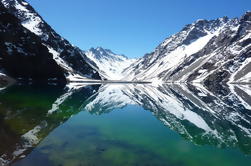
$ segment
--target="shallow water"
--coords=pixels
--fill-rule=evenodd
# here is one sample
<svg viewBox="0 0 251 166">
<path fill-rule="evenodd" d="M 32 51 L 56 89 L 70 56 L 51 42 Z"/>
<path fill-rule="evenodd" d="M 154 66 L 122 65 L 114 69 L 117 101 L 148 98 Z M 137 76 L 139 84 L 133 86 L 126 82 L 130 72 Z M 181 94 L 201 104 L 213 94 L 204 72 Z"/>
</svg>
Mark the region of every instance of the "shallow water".
<svg viewBox="0 0 251 166">
<path fill-rule="evenodd" d="M 156 87 L 151 85 L 137 84 L 107 84 L 105 85 L 86 85 L 81 88 L 73 90 L 52 86 L 39 87 L 33 86 L 13 86 L 0 92 L 0 165 L 29 166 L 121 166 L 212 166 L 218 165 L 228 166 L 251 165 L 251 87 L 244 85 L 221 86 L 206 88 L 200 85 L 163 85 Z"/>
</svg>

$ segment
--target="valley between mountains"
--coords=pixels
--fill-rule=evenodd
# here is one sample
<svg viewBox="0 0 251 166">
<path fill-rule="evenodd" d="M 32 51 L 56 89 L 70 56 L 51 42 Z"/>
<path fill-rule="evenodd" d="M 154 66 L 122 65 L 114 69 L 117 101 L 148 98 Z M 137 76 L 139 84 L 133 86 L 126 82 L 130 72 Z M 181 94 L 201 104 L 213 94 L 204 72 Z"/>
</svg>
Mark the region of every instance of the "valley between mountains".
<svg viewBox="0 0 251 166">
<path fill-rule="evenodd" d="M 151 52 L 134 59 L 114 52 L 108 48 L 98 47 L 85 50 L 73 45 L 53 29 L 26 0 L 0 0 L 0 155 L 0 166 L 10 165 L 17 166 L 81 166 L 93 165 L 100 166 L 134 166 L 138 165 L 147 166 L 181 166 L 210 166 L 214 165 L 229 166 L 250 165 L 251 161 L 251 34 L 251 11 L 247 11 L 237 18 L 229 18 L 225 16 L 210 20 L 201 19 L 184 26 L 180 31 L 168 37 Z M 88 37 L 83 35 L 83 40 Z M 81 12 L 87 12 L 81 8 Z"/>
<path fill-rule="evenodd" d="M 55 32 L 37 12 L 25 0 L 1 0 L 0 7 L 0 79 L 1 85 L 15 81 L 19 82 L 38 83 L 60 84 L 64 85 L 70 82 L 89 82 L 116 81 L 164 83 L 168 82 L 175 83 L 202 83 L 206 85 L 212 85 L 220 83 L 228 83 L 251 84 L 251 12 L 247 12 L 239 18 L 232 18 L 224 17 L 213 20 L 198 20 L 189 25 L 185 25 L 183 29 L 165 40 L 151 53 L 145 54 L 142 58 L 136 59 L 130 59 L 123 55 L 119 55 L 101 47 L 82 50 L 75 46 Z"/>
</svg>

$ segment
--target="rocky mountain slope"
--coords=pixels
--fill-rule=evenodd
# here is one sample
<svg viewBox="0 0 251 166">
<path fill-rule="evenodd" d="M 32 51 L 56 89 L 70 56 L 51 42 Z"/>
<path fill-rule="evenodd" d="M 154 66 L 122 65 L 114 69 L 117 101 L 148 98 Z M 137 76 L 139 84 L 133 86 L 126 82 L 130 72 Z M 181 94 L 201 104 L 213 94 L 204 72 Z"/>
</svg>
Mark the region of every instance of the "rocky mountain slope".
<svg viewBox="0 0 251 166">
<path fill-rule="evenodd" d="M 134 80 L 147 80 L 157 82 L 199 82 L 208 83 L 208 84 L 217 82 L 242 83 L 251 83 L 251 12 L 248 12 L 240 18 L 230 19 L 225 17 L 214 20 L 198 20 L 192 24 L 186 26 L 178 33 L 168 38 L 157 47 L 154 52 L 146 55 L 124 71 L 123 74 L 126 75 L 125 79 Z"/>
<path fill-rule="evenodd" d="M 96 79 L 101 79 L 96 69 L 91 65 L 86 62 L 86 55 L 78 48 L 72 45 L 66 40 L 56 33 L 36 12 L 28 3 L 23 0 L 1 0 L 0 7 L 1 8 L 0 15 L 0 50 L 1 52 L 0 71 L 16 79 L 47 81 L 58 80 L 62 82 L 83 80 Z"/>
<path fill-rule="evenodd" d="M 229 19 L 225 17 L 214 20 L 198 20 L 191 24 L 187 25 L 179 32 L 169 37 L 157 47 L 154 51 L 137 60 L 129 59 L 122 55 L 118 55 L 109 50 L 100 47 L 95 49 L 93 48 L 85 52 L 74 46 L 55 32 L 36 12 L 28 3 L 23 0 L 1 0 L 0 6 L 1 10 L 0 15 L 0 49 L 1 53 L 0 58 L 0 72 L 17 80 L 32 81 L 42 82 L 43 81 L 58 81 L 62 82 L 71 81 L 85 81 L 105 79 L 110 80 L 139 81 L 143 81 L 159 83 L 164 82 L 195 82 L 204 83 L 208 85 L 218 83 L 251 83 L 251 12 L 247 12 L 240 18 Z"/>
<path fill-rule="evenodd" d="M 92 48 L 84 53 L 86 54 L 86 55 L 91 62 L 89 63 L 93 63 L 97 67 L 100 72 L 100 74 L 104 76 L 104 78 L 108 79 L 109 80 L 119 80 L 123 78 L 122 71 L 123 73 L 123 70 L 130 66 L 130 65 L 136 61 L 135 59 L 129 59 L 125 56 L 123 55 L 119 55 L 114 53 L 110 50 L 106 49 L 101 48 L 103 47 L 99 47 L 97 48 Z"/>
</svg>

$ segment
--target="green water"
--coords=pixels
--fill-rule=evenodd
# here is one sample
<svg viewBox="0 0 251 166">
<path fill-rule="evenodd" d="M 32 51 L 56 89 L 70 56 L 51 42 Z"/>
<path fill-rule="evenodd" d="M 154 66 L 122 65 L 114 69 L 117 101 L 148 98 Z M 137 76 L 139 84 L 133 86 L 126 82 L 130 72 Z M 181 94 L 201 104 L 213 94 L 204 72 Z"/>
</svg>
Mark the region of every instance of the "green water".
<svg viewBox="0 0 251 166">
<path fill-rule="evenodd" d="M 107 85 L 103 86 L 89 86 L 70 92 L 62 88 L 50 87 L 12 87 L 0 93 L 0 126 L 1 137 L 0 155 L 5 162 L 10 161 L 9 165 L 22 166 L 170 166 L 213 166 L 217 165 L 228 166 L 251 165 L 251 136 L 246 135 L 251 128 L 250 113 L 239 101 L 230 99 L 236 103 L 222 100 L 225 105 L 216 106 L 219 102 L 217 97 L 222 97 L 220 93 L 215 96 L 202 97 L 200 102 L 195 100 L 196 94 L 194 89 L 194 96 L 183 96 L 177 87 L 167 87 L 153 88 L 142 85 L 138 87 L 126 86 Z M 242 118 L 235 120 L 233 124 L 229 119 L 225 119 L 215 113 L 209 114 L 210 110 L 203 110 L 201 106 L 206 100 L 213 110 L 225 111 L 232 112 L 231 118 L 237 110 Z M 180 107 L 175 104 L 178 100 L 185 112 L 190 111 L 196 113 L 186 117 L 186 113 L 180 117 L 175 113 L 169 113 L 175 110 L 179 111 Z M 59 106 L 51 113 L 47 113 L 55 103 Z M 33 136 L 25 137 L 30 130 Z M 58 98 L 63 98 L 60 102 L 56 102 Z M 165 101 L 171 105 L 164 105 Z M 215 106 L 211 105 L 215 100 Z M 235 110 L 231 105 L 235 105 Z M 222 114 L 227 117 L 227 113 Z M 187 117 L 197 120 L 187 119 Z"/>
</svg>

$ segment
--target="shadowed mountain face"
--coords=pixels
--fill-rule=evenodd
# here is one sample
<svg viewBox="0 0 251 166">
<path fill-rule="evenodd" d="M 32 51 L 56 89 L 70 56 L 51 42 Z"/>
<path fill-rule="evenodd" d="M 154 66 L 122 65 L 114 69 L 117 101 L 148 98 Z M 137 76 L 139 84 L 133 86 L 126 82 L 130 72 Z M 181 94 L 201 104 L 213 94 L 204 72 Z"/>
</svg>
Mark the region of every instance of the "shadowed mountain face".
<svg viewBox="0 0 251 166">
<path fill-rule="evenodd" d="M 66 89 L 47 86 L 43 87 L 15 86 L 5 89 L 0 92 L 0 134 L 0 141 L 5 143 L 0 145 L 0 165 L 7 165 L 11 163 L 15 163 L 20 166 L 19 161 L 27 161 L 34 156 L 33 150 L 38 144 L 42 142 L 61 126 L 74 116 L 78 116 L 80 111 L 91 113 L 89 118 L 97 116 L 95 115 L 105 116 L 116 112 L 131 105 L 137 106 L 152 113 L 156 119 L 166 126 L 165 130 L 171 129 L 190 142 L 197 145 L 209 146 L 225 149 L 238 149 L 246 154 L 251 154 L 251 96 L 250 98 L 251 87 L 245 85 L 239 86 L 232 85 L 213 88 L 208 89 L 200 85 L 189 85 L 181 84 L 163 85 L 156 87 L 151 85 L 115 84 L 110 85 L 91 85 L 76 89 Z M 94 128 L 89 123 L 88 127 L 81 130 L 85 131 L 97 141 L 98 134 L 95 134 Z M 110 141 L 109 147 L 117 146 L 118 142 L 112 145 Z M 61 135 L 60 140 L 70 136 Z M 102 147 L 103 143 L 101 138 L 98 143 Z M 44 152 L 49 150 L 40 147 Z M 81 137 L 82 141 L 90 141 Z M 51 148 L 59 145 L 49 146 Z M 94 123 L 99 123 L 97 119 Z M 118 144 L 124 148 L 123 144 Z M 109 132 L 109 129 L 104 130 Z M 82 121 L 88 121 L 88 119 Z"/>
<path fill-rule="evenodd" d="M 30 32 L 21 25 L 19 21 L 15 16 L 11 14 L 6 10 L 0 2 L 0 10 L 1 8 L 0 17 L 0 49 L 1 53 L 0 66 L 0 70 L 5 72 L 8 75 L 16 79 L 21 78 L 32 79 L 38 81 L 46 80 L 46 81 L 50 78 L 56 78 L 62 82 L 65 82 L 63 70 L 59 67 L 53 59 L 53 56 L 49 53 L 48 49 L 44 46 L 40 39 L 34 34 Z"/>
<path fill-rule="evenodd" d="M 69 42 L 54 31 L 33 8 L 25 0 L 0 0 L 0 49 L 1 53 L 0 58 L 0 73 L 3 73 L 17 80 L 40 82 L 45 82 L 50 81 L 59 82 L 65 84 L 67 80 L 73 81 L 77 79 L 101 79 L 96 69 L 86 62 L 86 55 L 78 48 L 69 43 Z"/>
</svg>

